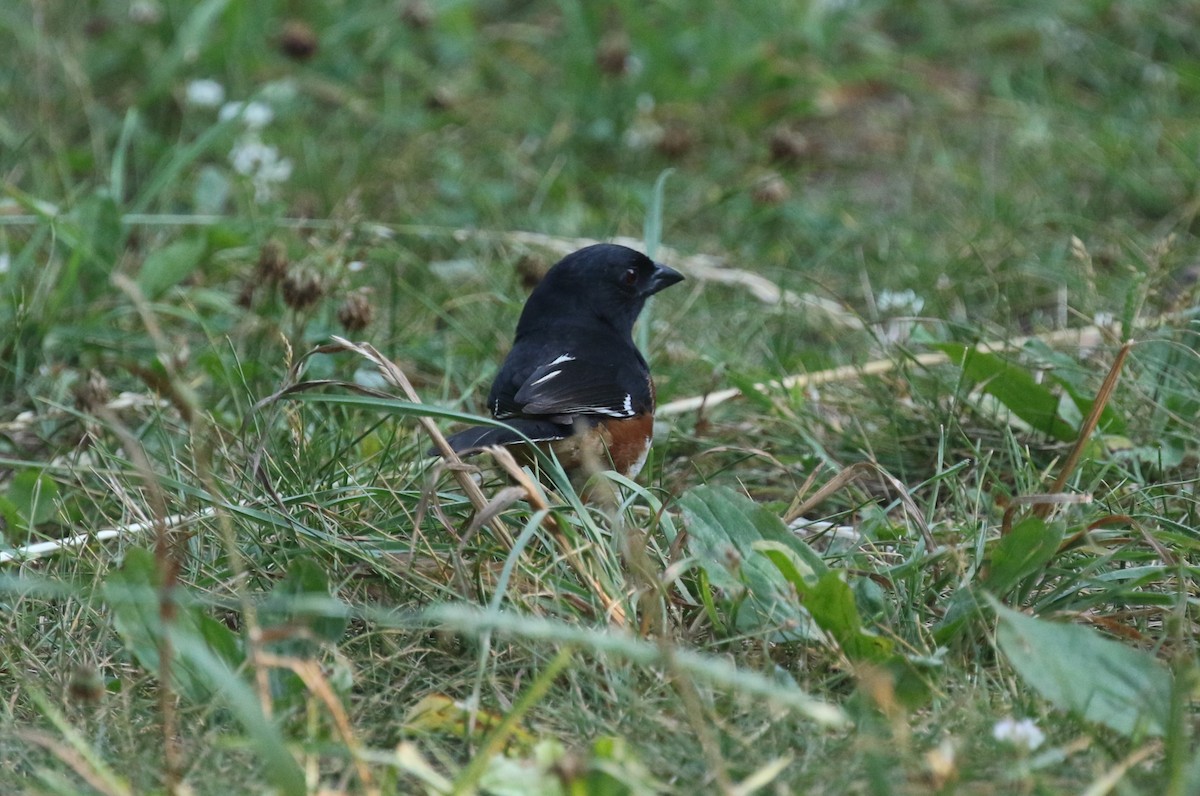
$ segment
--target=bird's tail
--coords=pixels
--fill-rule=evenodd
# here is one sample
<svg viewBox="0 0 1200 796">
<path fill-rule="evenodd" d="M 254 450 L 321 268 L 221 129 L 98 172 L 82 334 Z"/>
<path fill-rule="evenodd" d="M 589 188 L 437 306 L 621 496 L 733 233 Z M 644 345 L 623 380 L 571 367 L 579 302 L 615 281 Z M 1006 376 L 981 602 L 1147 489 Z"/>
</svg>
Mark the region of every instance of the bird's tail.
<svg viewBox="0 0 1200 796">
<path fill-rule="evenodd" d="M 568 438 L 572 432 L 571 426 L 546 420 L 515 418 L 504 421 L 508 427 L 481 426 L 468 428 L 447 437 L 447 441 L 452 449 L 460 455 L 467 455 L 493 445 L 509 445 L 523 442 L 523 436 L 534 442 L 546 442 Z M 437 449 L 430 449 L 427 455 L 434 456 L 441 455 Z"/>
</svg>

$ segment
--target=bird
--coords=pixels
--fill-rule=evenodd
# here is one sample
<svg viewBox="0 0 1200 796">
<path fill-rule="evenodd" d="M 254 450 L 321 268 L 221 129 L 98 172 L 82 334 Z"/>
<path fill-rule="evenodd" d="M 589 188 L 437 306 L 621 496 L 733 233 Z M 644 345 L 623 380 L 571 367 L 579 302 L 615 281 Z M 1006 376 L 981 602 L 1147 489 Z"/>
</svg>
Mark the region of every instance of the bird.
<svg viewBox="0 0 1200 796">
<path fill-rule="evenodd" d="M 631 332 L 648 298 L 685 278 L 683 274 L 629 247 L 604 242 L 579 249 L 555 264 L 532 291 L 520 314 L 513 343 L 492 384 L 486 404 L 492 416 L 508 427 L 472 426 L 446 438 L 453 451 L 464 456 L 493 445 L 523 447 L 524 438 L 553 450 L 574 484 L 608 468 L 634 479 L 646 462 L 654 431 L 655 388 L 647 361 L 635 344 Z"/>
</svg>

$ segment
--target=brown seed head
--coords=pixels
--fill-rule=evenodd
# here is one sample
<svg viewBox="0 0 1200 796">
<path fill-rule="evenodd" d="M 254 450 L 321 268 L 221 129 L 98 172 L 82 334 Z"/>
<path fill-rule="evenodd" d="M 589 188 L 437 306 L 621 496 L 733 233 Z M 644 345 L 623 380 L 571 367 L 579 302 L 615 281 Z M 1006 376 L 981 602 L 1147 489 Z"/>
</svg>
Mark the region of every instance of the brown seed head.
<svg viewBox="0 0 1200 796">
<path fill-rule="evenodd" d="M 94 665 L 82 664 L 77 664 L 72 671 L 68 686 L 69 695 L 75 702 L 96 702 L 104 695 L 105 687 L 104 681 L 99 670 Z"/>
<path fill-rule="evenodd" d="M 325 289 L 320 277 L 311 267 L 301 266 L 290 269 L 280 285 L 285 304 L 295 310 L 300 311 L 311 307 L 324 295 Z"/>
<path fill-rule="evenodd" d="M 252 278 L 244 279 L 243 284 L 235 301 L 238 306 L 244 309 L 250 309 L 253 305 L 255 292 L 258 284 L 256 280 Z"/>
<path fill-rule="evenodd" d="M 802 133 L 789 127 L 781 125 L 771 131 L 769 139 L 769 148 L 771 160 L 780 163 L 794 163 L 802 160 L 811 153 L 812 145 L 808 138 Z"/>
<path fill-rule="evenodd" d="M 695 144 L 695 138 L 691 128 L 681 123 L 676 122 L 667 125 L 661 137 L 655 146 L 662 155 L 673 159 L 682 157 L 689 153 Z"/>
<path fill-rule="evenodd" d="M 434 12 L 427 0 L 411 0 L 403 6 L 401 13 L 401 20 L 413 30 L 426 30 L 432 23 L 434 19 Z"/>
<path fill-rule="evenodd" d="M 523 254 L 515 264 L 515 269 L 520 279 L 522 286 L 527 290 L 531 290 L 538 285 L 549 269 L 549 264 L 542 258 L 532 254 Z"/>
<path fill-rule="evenodd" d="M 621 31 L 611 31 L 602 37 L 598 45 L 596 55 L 596 63 L 601 72 L 614 77 L 618 77 L 625 74 L 629 70 L 630 43 L 628 35 Z"/>
<path fill-rule="evenodd" d="M 358 290 L 348 294 L 337 311 L 337 318 L 339 323 L 347 332 L 354 333 L 361 331 L 370 324 L 373 318 L 374 311 L 365 290 Z"/>
<path fill-rule="evenodd" d="M 293 19 L 285 22 L 279 37 L 279 48 L 288 57 L 301 62 L 309 60 L 316 52 L 318 45 L 318 37 L 312 26 L 303 20 Z"/>
<path fill-rule="evenodd" d="M 761 180 L 755 185 L 752 191 L 752 198 L 755 203 L 763 205 L 779 205 L 791 197 L 791 191 L 787 183 L 778 175 L 772 174 Z"/>
<path fill-rule="evenodd" d="M 456 105 L 458 98 L 452 89 L 445 85 L 441 85 L 433 88 L 426 98 L 425 103 L 426 108 L 432 111 L 443 111 L 451 109 Z"/>
<path fill-rule="evenodd" d="M 263 282 L 276 283 L 283 279 L 288 272 L 289 262 L 286 247 L 276 239 L 271 239 L 264 243 L 260 250 L 257 266 L 258 273 Z"/>
<path fill-rule="evenodd" d="M 91 413 L 107 404 L 112 396 L 110 387 L 105 376 L 96 369 L 89 369 L 81 380 L 75 384 L 72 391 L 75 407 L 83 412 Z"/>
</svg>

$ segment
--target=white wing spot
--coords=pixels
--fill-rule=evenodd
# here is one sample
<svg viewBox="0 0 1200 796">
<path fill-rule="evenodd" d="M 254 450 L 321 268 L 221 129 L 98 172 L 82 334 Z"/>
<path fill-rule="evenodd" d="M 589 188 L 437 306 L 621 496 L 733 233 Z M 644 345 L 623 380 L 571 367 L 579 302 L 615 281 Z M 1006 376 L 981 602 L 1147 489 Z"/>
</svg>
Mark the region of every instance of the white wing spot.
<svg viewBox="0 0 1200 796">
<path fill-rule="evenodd" d="M 554 370 L 539 378 L 531 383 L 530 386 L 535 386 L 547 381 L 561 374 L 562 370 Z M 557 364 L 557 359 L 556 362 L 551 364 Z"/>
<path fill-rule="evenodd" d="M 547 367 L 551 367 L 568 362 L 575 361 L 575 357 L 568 354 L 563 354 L 558 357 L 547 365 Z"/>
<path fill-rule="evenodd" d="M 628 394 L 624 397 L 622 405 L 619 409 L 603 406 L 599 406 L 581 407 L 582 410 L 590 413 L 599 414 L 615 418 L 626 418 L 632 416 L 634 413 L 632 405 L 632 396 Z"/>
</svg>

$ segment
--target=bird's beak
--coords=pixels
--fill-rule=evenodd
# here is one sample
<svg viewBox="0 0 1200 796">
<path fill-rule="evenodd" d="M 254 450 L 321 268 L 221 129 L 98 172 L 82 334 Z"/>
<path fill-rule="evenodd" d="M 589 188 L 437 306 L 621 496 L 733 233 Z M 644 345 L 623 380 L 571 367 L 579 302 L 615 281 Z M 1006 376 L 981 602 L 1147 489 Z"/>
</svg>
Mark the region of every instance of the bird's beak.
<svg viewBox="0 0 1200 796">
<path fill-rule="evenodd" d="M 677 271 L 667 266 L 660 263 L 654 263 L 654 270 L 651 275 L 645 293 L 647 296 L 652 295 L 672 285 L 684 280 L 684 276 Z"/>
</svg>

